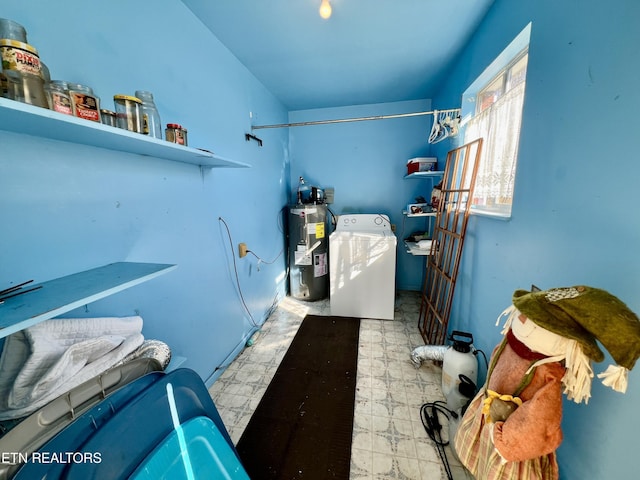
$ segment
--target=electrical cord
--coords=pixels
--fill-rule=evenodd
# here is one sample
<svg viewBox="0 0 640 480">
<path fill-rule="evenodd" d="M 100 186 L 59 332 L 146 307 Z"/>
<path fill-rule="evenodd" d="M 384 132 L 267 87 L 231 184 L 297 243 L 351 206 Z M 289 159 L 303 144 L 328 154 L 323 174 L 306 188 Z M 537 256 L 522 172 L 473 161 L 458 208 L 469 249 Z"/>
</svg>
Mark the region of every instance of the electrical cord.
<svg viewBox="0 0 640 480">
<path fill-rule="evenodd" d="M 278 213 L 277 217 L 277 221 L 276 223 L 278 227 L 278 230 L 283 234 L 285 234 L 285 227 L 284 220 L 288 210 L 288 209 L 285 205 Z"/>
<path fill-rule="evenodd" d="M 333 228 L 333 230 L 335 230 L 338 223 L 338 217 L 336 217 L 336 215 L 327 205 L 327 210 L 331 215 L 331 225 Z"/>
<path fill-rule="evenodd" d="M 488 369 L 488 361 L 485 352 L 482 351 L 474 348 L 473 354 L 477 356 L 478 353 L 481 353 L 484 359 L 486 368 Z"/>
<path fill-rule="evenodd" d="M 271 261 L 267 261 L 263 259 L 250 249 L 246 249 L 248 254 L 250 253 L 251 254 L 258 259 L 259 263 L 270 264 L 268 265 L 275 263 L 275 261 L 279 259 L 284 251 L 284 249 L 281 249 L 281 250 L 276 257 Z"/>
<path fill-rule="evenodd" d="M 438 417 L 438 412 L 443 413 L 448 419 L 450 414 L 454 418 L 458 417 L 457 413 L 443 406 L 441 401 L 423 404 L 420 410 L 421 420 L 426 431 L 431 440 L 436 444 L 437 450 L 446 472 L 448 480 L 453 480 L 451 469 L 444 447 L 449 445 L 449 441 L 443 441 L 441 433 L 443 427 Z M 429 408 L 431 411 L 429 414 Z"/>
<path fill-rule="evenodd" d="M 232 255 L 234 273 L 239 295 L 243 306 L 250 319 L 250 323 L 256 328 L 259 328 L 258 324 L 255 321 L 252 314 L 249 309 L 244 298 L 241 287 L 238 274 L 237 265 L 234 252 L 233 243 L 230 231 L 228 226 L 226 222 L 222 217 L 218 217 L 218 221 L 223 224 L 226 230 Z"/>
<path fill-rule="evenodd" d="M 272 261 L 266 261 L 253 251 L 247 248 L 247 254 L 251 253 L 258 261 L 257 267 L 259 271 L 260 264 L 265 264 L 269 265 L 273 264 L 281 257 L 284 252 L 284 246 L 277 255 Z M 284 209 L 281 209 L 277 218 L 277 222 L 278 228 L 284 234 L 284 226 L 282 222 L 283 216 L 282 214 Z"/>
</svg>

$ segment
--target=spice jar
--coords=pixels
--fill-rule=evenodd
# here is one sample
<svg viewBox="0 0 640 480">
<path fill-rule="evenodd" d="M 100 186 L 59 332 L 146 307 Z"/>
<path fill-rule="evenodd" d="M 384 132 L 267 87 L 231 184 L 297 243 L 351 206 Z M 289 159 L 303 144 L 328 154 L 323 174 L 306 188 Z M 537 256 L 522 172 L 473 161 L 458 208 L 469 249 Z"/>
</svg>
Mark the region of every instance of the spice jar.
<svg viewBox="0 0 640 480">
<path fill-rule="evenodd" d="M 95 96 L 92 89 L 85 85 L 69 83 L 68 85 L 68 89 L 71 101 L 73 114 L 77 117 L 101 123 L 101 120 L 99 110 L 99 97 Z"/>
<path fill-rule="evenodd" d="M 48 104 L 50 109 L 68 115 L 73 115 L 73 112 L 71 104 L 71 99 L 68 90 L 68 86 L 67 82 L 59 80 L 55 80 L 45 84 L 45 91 L 47 95 Z"/>
<path fill-rule="evenodd" d="M 120 94 L 114 96 L 114 100 L 116 116 L 116 126 L 133 132 L 139 133 L 143 133 L 142 120 L 142 102 L 139 98 L 132 96 Z"/>
<path fill-rule="evenodd" d="M 113 126 L 111 127 L 115 127 L 117 126 L 116 117 L 116 113 L 110 110 L 106 109 L 101 109 L 100 111 L 101 115 L 101 119 L 103 124 Z"/>
<path fill-rule="evenodd" d="M 167 124 L 167 128 L 165 130 L 165 137 L 167 141 L 187 146 L 187 130 L 178 124 L 171 123 Z"/>
</svg>

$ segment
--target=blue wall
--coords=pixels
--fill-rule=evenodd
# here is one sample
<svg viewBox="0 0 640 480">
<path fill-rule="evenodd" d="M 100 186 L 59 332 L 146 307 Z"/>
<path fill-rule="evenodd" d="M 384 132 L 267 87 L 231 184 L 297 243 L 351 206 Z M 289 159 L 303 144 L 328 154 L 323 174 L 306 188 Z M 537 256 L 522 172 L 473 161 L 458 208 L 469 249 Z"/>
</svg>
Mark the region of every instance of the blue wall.
<svg viewBox="0 0 640 480">
<path fill-rule="evenodd" d="M 215 379 L 214 369 L 239 350 L 253 327 L 239 300 L 231 258 L 239 241 L 270 261 L 283 250 L 280 209 L 291 200 L 291 188 L 300 174 L 318 186 L 335 188 L 334 212 L 384 212 L 402 230 L 402 210 L 416 194 L 428 195 L 432 189 L 403 179 L 407 158 L 435 153 L 443 161 L 450 143 L 428 147 L 429 117 L 259 131 L 265 147 L 243 140 L 252 122 L 260 124 L 386 114 L 457 106 L 464 90 L 530 21 L 532 26 L 526 98 L 512 220 L 502 221 L 476 216 L 471 217 L 455 300 L 451 327 L 474 332 L 477 346 L 488 353 L 501 338 L 494 322 L 517 288 L 588 284 L 609 290 L 639 312 L 640 220 L 634 210 L 640 165 L 636 157 L 634 113 L 640 109 L 638 56 L 640 7 L 635 0 L 617 0 L 614 4 L 592 0 L 518 2 L 498 0 L 432 100 L 289 113 L 177 0 L 134 2 L 68 1 L 61 3 L 4 1 L 1 16 L 21 22 L 55 77 L 92 85 L 107 107 L 113 94 L 145 89 L 154 92 L 164 122 L 175 121 L 188 127 L 190 143 L 253 166 L 249 169 L 206 171 L 189 165 L 7 133 L 0 128 L 0 216 L 0 286 L 32 278 L 39 281 L 122 260 L 177 263 L 176 271 L 72 313 L 76 316 L 141 314 L 145 320 L 145 336 L 166 341 L 204 378 Z M 640 417 L 635 413 L 640 396 L 640 373 L 631 371 L 627 395 L 616 394 L 595 381 L 589 406 L 565 402 L 563 426 L 565 439 L 559 451 L 562 478 L 632 478 L 636 432 L 640 431 Z M 259 269 L 249 256 L 238 262 L 238 274 L 248 306 L 258 324 L 265 318 L 274 300 L 284 292 L 285 259 Z M 423 262 L 399 251 L 398 288 L 419 289 Z M 233 237 L 232 247 L 218 218 L 226 219 Z"/>
<path fill-rule="evenodd" d="M 273 124 L 288 120 L 285 109 L 178 0 L 148 2 L 67 0 L 63 3 L 43 1 L 3 1 L 2 15 L 26 26 L 29 42 L 36 47 L 55 78 L 91 85 L 105 108 L 113 108 L 112 95 L 141 89 L 153 91 L 163 122 L 179 122 L 189 130 L 189 145 L 208 149 L 228 158 L 252 165 L 247 169 L 217 169 L 202 171 L 196 166 L 4 132 L 0 124 L 0 224 L 0 287 L 28 279 L 42 281 L 118 261 L 174 263 L 179 267 L 173 272 L 73 312 L 68 316 L 130 315 L 138 311 L 145 321 L 143 334 L 168 342 L 174 353 L 188 358 L 185 366 L 195 369 L 204 379 L 214 380 L 217 368 L 240 349 L 254 328 L 240 301 L 231 261 L 240 241 L 268 261 L 278 257 L 284 244 L 280 213 L 287 201 L 288 163 L 288 134 L 286 130 L 264 132 L 264 147 L 244 140 L 254 117 Z M 283 255 L 272 265 L 262 265 L 258 271 L 253 256 L 238 261 L 238 275 L 244 296 L 256 324 L 263 322 L 274 301 L 285 293 L 285 259 Z M 234 243 L 231 247 L 220 216 L 228 223 Z"/>
<path fill-rule="evenodd" d="M 407 159 L 427 155 L 429 149 L 428 138 L 432 121 L 432 115 L 390 119 L 298 127 L 290 128 L 291 170 L 291 182 L 295 189 L 300 174 L 312 184 L 335 189 L 335 204 L 329 208 L 337 215 L 348 213 L 386 213 L 395 225 L 398 238 L 397 275 L 397 288 L 405 290 L 419 290 L 422 284 L 424 257 L 414 257 L 406 253 L 401 241 L 414 231 L 426 229 L 426 219 L 404 219 L 402 213 L 408 203 L 414 203 L 415 197 L 419 195 L 429 198 L 433 184 L 428 180 L 405 180 Z M 340 119 L 430 111 L 430 100 L 423 100 L 336 108 L 318 109 L 289 112 L 290 122 Z"/>
<path fill-rule="evenodd" d="M 532 282 L 542 288 L 587 284 L 605 289 L 626 302 L 633 311 L 640 312 L 640 254 L 640 218 L 636 211 L 640 164 L 637 157 L 637 123 L 635 115 L 640 106 L 637 90 L 640 79 L 640 63 L 638 57 L 640 5 L 634 0 L 605 3 L 593 0 L 518 2 L 498 0 L 450 72 L 449 79 L 433 99 L 434 108 L 444 108 L 460 102 L 461 94 L 527 24 L 532 22 L 527 83 L 512 220 L 507 221 L 471 216 L 452 316 L 452 328 L 473 331 L 477 347 L 489 352 L 500 340 L 499 329 L 493 325 L 500 312 L 510 304 L 511 294 L 517 288 L 530 288 Z M 636 412 L 640 397 L 640 367 L 631 372 L 629 391 L 624 395 L 613 392 L 595 380 L 588 406 L 565 402 L 563 424 L 565 438 L 558 452 L 562 479 L 635 478 L 637 443 L 640 419 Z M 611 361 L 610 357 L 595 366 L 596 373 L 602 372 Z M 442 159 L 449 145 L 438 145 L 435 150 Z"/>
</svg>

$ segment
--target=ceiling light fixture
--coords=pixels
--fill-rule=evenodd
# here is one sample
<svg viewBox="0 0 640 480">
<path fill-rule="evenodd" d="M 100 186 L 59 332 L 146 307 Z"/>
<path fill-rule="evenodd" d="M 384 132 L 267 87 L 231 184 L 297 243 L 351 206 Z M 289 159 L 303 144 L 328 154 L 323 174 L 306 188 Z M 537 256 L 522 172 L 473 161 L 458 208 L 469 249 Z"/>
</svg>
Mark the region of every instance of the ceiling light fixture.
<svg viewBox="0 0 640 480">
<path fill-rule="evenodd" d="M 332 8 L 330 3 L 329 0 L 322 0 L 321 3 L 319 10 L 319 14 L 323 19 L 327 19 L 331 16 L 332 12 Z"/>
</svg>

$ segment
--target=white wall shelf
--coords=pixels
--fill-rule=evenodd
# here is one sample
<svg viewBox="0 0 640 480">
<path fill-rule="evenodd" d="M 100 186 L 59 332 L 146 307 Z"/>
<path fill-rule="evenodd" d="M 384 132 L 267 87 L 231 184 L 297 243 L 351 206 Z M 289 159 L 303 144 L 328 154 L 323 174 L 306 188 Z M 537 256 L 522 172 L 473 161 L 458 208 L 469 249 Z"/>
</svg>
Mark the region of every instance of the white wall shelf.
<svg viewBox="0 0 640 480">
<path fill-rule="evenodd" d="M 25 290 L 31 288 L 42 287 L 37 290 L 6 299 L 0 306 L 0 338 L 4 337 L 45 320 L 53 318 L 77 308 L 157 277 L 176 268 L 176 265 L 165 264 L 124 262 L 118 262 L 34 285 L 24 286 Z"/>
<path fill-rule="evenodd" d="M 82 119 L 43 108 L 3 98 L 0 98 L 0 130 L 101 148 L 159 158 L 211 168 L 245 168 L 251 165 L 227 159 L 207 151 L 181 145 L 118 128 Z"/>
<path fill-rule="evenodd" d="M 420 179 L 440 177 L 444 175 L 444 171 L 426 171 L 424 172 L 415 172 L 408 175 L 405 175 L 404 179 Z"/>
<path fill-rule="evenodd" d="M 410 218 L 413 217 L 435 217 L 437 213 L 435 210 L 431 212 L 411 213 L 410 213 L 406 210 L 402 212 L 403 214 L 404 215 Z"/>
</svg>

